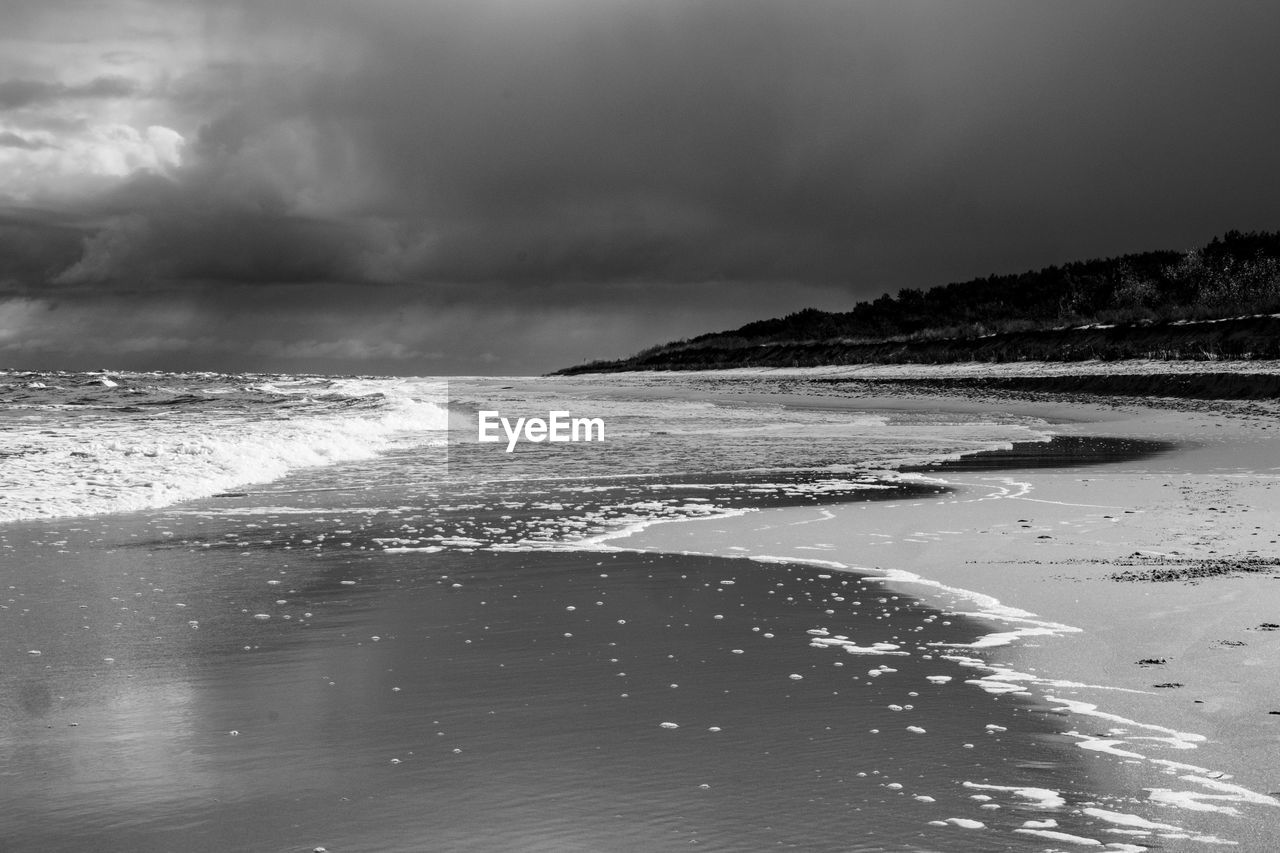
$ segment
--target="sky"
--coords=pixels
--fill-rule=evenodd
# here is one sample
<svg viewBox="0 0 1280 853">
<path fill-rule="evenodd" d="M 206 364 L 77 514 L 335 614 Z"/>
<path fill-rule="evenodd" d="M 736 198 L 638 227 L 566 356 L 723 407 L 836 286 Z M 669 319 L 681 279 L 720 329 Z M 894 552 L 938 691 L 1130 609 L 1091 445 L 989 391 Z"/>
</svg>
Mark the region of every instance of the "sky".
<svg viewBox="0 0 1280 853">
<path fill-rule="evenodd" d="M 295 371 L 432 375 L 536 373 L 811 307 L 837 311 L 887 292 L 1139 250 L 1192 248 L 1227 230 L 1280 230 L 1280 51 L 1280 4 L 1242 0 L 1075 0 L 1071 3 L 814 0 L 6 0 L 0 7 L 0 368 Z"/>
</svg>

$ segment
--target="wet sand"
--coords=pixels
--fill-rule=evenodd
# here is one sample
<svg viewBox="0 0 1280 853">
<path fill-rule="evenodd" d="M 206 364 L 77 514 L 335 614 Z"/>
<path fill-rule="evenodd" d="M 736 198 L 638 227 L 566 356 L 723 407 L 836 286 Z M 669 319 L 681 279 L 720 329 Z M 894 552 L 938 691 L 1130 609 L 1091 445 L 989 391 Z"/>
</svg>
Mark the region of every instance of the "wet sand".
<svg viewBox="0 0 1280 853">
<path fill-rule="evenodd" d="M 1027 822 L 1056 817 L 1061 832 L 1096 833 L 1098 819 L 1053 805 L 1094 803 L 1107 780 L 1082 774 L 1080 757 L 1043 709 L 961 686 L 968 669 L 933 649 L 972 641 L 983 629 L 848 574 L 719 558 L 573 552 L 387 554 L 263 547 L 234 516 L 163 513 L 10 526 L 4 538 L 14 561 L 3 618 L 4 657 L 0 813 L 10 849 L 47 851 L 400 850 L 804 849 L 809 850 L 1040 850 L 1041 838 L 1024 832 Z M 291 532 L 333 529 L 332 513 L 290 519 Z"/>
<path fill-rule="evenodd" d="M 1162 401 L 1160 407 L 1010 396 L 970 398 L 963 405 L 1037 411 L 1069 437 L 1110 436 L 1167 442 L 1175 448 L 1145 460 L 1070 467 L 1018 466 L 994 470 L 972 465 L 926 472 L 957 491 L 946 498 L 874 505 L 781 509 L 696 525 L 656 525 L 612 545 L 636 549 L 825 560 L 889 575 L 888 587 L 922 597 L 950 612 L 987 614 L 992 632 L 1013 634 L 976 653 L 990 665 L 987 687 L 1013 686 L 1069 712 L 1061 727 L 1101 763 L 1127 772 L 1133 802 L 1154 803 L 1173 826 L 1241 841 L 1240 850 L 1271 850 L 1280 834 L 1280 802 L 1266 794 L 1280 789 L 1274 750 L 1280 707 L 1280 631 L 1267 626 L 1280 624 L 1280 439 L 1271 410 L 1258 407 Z M 898 406 L 945 406 L 956 398 L 920 395 L 896 400 Z M 1148 831 L 1145 843 L 1178 844 L 1173 832 Z"/>
</svg>

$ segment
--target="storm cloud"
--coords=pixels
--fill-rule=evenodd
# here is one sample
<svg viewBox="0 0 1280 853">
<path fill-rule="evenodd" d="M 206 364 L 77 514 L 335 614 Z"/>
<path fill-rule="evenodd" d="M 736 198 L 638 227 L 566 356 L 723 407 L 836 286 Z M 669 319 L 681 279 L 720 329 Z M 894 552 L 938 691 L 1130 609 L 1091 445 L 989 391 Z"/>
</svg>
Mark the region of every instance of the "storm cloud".
<svg viewBox="0 0 1280 853">
<path fill-rule="evenodd" d="M 813 305 L 834 309 L 892 290 L 1147 248 L 1186 248 L 1230 228 L 1280 228 L 1275 196 L 1278 76 L 1271 40 L 1280 18 L 1273 5 L 1196 2 L 969 3 L 560 0 L 444 2 L 304 0 L 155 6 L 134 0 L 127 29 L 106 24 L 113 5 L 70 5 L 104 24 L 70 79 L 41 75 L 42 58 L 68 49 L 51 35 L 59 3 L 23 7 L 8 31 L 27 34 L 27 50 L 0 73 L 0 195 L 10 199 L 0 225 L 0 290 L 13 303 L 0 319 L 0 351 L 28 363 L 79 347 L 83 357 L 167 367 L 176 363 L 408 372 L 539 370 Z M 48 147 L 2 146 L 9 137 Z"/>
<path fill-rule="evenodd" d="M 138 88 L 134 82 L 119 76 L 103 76 L 81 84 L 69 85 L 64 83 L 25 79 L 0 80 L 0 110 L 8 110 L 56 100 L 84 98 L 121 98 L 133 95 Z"/>
<path fill-rule="evenodd" d="M 42 140 L 30 138 L 11 132 L 5 131 L 0 133 L 0 147 L 20 148 L 30 150 L 38 150 L 43 148 L 54 147 L 51 143 Z"/>
</svg>

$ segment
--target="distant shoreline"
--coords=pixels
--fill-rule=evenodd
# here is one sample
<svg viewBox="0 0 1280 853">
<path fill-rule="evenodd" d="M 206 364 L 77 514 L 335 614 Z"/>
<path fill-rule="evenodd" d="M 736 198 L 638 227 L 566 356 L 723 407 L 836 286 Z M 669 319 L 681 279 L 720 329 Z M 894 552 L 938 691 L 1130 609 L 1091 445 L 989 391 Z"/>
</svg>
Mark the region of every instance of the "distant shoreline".
<svg viewBox="0 0 1280 853">
<path fill-rule="evenodd" d="M 858 389 L 877 394 L 915 393 L 936 394 L 999 393 L 1130 397 L 1193 400 L 1263 400 L 1280 398 L 1280 360 L 1274 359 L 1129 359 L 1116 361 L 1095 359 L 1068 362 L 1048 359 L 1004 362 L 958 361 L 943 363 L 898 362 L 781 366 L 747 365 L 705 369 L 659 368 L 600 370 L 599 376 L 627 373 L 656 379 L 666 372 L 686 376 L 701 374 L 707 378 L 757 375 L 788 378 L 843 389 Z M 590 371 L 571 369 L 556 375 L 567 378 L 592 375 Z"/>
<path fill-rule="evenodd" d="M 1259 315 L 1212 320 L 1138 324 L 1096 325 L 998 333 L 979 337 L 792 340 L 762 343 L 728 343 L 718 340 L 669 346 L 622 359 L 593 362 L 561 369 L 556 375 L 663 370 L 700 370 L 746 368 L 825 367 L 880 364 L 1016 363 L 1026 361 L 1073 363 L 1096 359 L 1120 364 L 1133 359 L 1157 359 L 1210 365 L 1221 360 L 1259 361 L 1280 358 L 1280 315 Z"/>
<path fill-rule="evenodd" d="M 903 384 L 911 384 L 923 391 L 953 392 L 974 391 L 994 392 L 999 391 L 1032 393 L 1109 396 L 1164 397 L 1197 400 L 1249 400 L 1272 399 L 1280 397 L 1280 375 L 1261 373 L 1237 373 L 1213 371 L 1179 375 L 1121 374 L 995 377 L 985 378 L 950 378 L 902 380 Z"/>
</svg>

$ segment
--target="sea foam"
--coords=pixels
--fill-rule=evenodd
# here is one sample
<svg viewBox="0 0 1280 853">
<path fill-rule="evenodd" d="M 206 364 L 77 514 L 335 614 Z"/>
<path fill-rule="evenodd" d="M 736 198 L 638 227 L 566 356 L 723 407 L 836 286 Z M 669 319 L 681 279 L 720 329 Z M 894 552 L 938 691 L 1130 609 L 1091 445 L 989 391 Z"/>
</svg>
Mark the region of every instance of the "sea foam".
<svg viewBox="0 0 1280 853">
<path fill-rule="evenodd" d="M 4 413 L 4 497 L 0 502 L 0 521 L 84 515 L 161 507 L 247 485 L 273 481 L 296 469 L 370 458 L 393 447 L 443 442 L 447 421 L 446 384 L 421 380 L 282 377 L 268 383 L 233 385 L 207 375 L 164 375 L 112 374 L 113 379 L 59 376 L 57 382 L 25 383 L 22 399 L 8 399 Z"/>
</svg>

